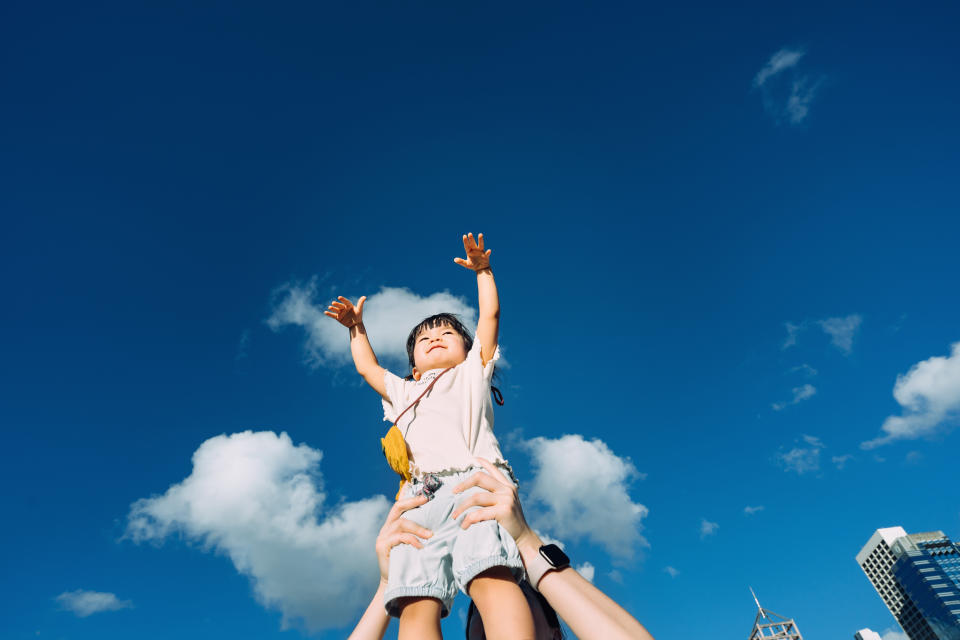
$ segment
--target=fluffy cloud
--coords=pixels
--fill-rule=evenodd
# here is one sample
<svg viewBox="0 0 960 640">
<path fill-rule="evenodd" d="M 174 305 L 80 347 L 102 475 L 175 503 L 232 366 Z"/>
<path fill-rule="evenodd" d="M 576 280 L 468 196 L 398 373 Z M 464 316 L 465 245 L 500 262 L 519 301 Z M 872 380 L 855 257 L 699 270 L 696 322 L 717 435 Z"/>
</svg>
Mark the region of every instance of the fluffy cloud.
<svg viewBox="0 0 960 640">
<path fill-rule="evenodd" d="M 862 317 L 856 313 L 845 317 L 837 317 L 824 319 L 818 322 L 819 326 L 830 336 L 832 344 L 846 354 L 850 354 L 852 350 L 853 339 L 862 321 Z"/>
<path fill-rule="evenodd" d="M 638 549 L 649 545 L 641 533 L 643 519 L 649 512 L 644 505 L 633 502 L 628 491 L 629 482 L 640 475 L 629 459 L 618 457 L 599 438 L 588 442 L 580 435 L 565 435 L 557 439 L 537 438 L 527 441 L 525 445 L 531 456 L 536 472 L 528 486 L 529 494 L 524 503 L 530 506 L 530 519 L 535 526 L 549 531 L 562 538 L 584 538 L 601 545 L 613 556 L 621 560 L 630 560 Z"/>
<path fill-rule="evenodd" d="M 761 506 L 746 506 L 744 509 L 744 513 L 747 515 L 752 515 L 759 512 L 764 510 L 764 506 L 760 505 Z"/>
<path fill-rule="evenodd" d="M 675 568 L 671 566 L 665 566 L 664 570 L 671 578 L 675 578 L 679 575 L 680 571 Z"/>
<path fill-rule="evenodd" d="M 700 525 L 700 538 L 704 539 L 715 534 L 719 526 L 716 522 L 711 522 L 702 517 Z"/>
<path fill-rule="evenodd" d="M 899 630 L 893 628 L 889 628 L 883 632 L 881 636 L 881 640 L 909 640 L 907 634 Z"/>
<path fill-rule="evenodd" d="M 59 594 L 55 599 L 62 609 L 70 611 L 79 617 L 83 618 L 99 612 L 119 610 L 132 607 L 132 602 L 119 600 L 114 593 L 83 590 L 76 590 Z"/>
<path fill-rule="evenodd" d="M 422 297 L 405 288 L 383 287 L 367 299 L 364 306 L 364 323 L 369 333 L 370 340 L 378 356 L 397 366 L 407 367 L 406 341 L 409 331 L 424 318 L 437 313 L 446 312 L 457 314 L 468 328 L 475 327 L 477 314 L 463 299 L 444 291 Z M 323 314 L 331 300 L 317 301 L 317 281 L 313 279 L 306 284 L 288 283 L 274 291 L 274 307 L 266 322 L 271 329 L 278 331 L 288 325 L 300 326 L 306 333 L 304 348 L 307 362 L 311 366 L 342 366 L 351 362 L 347 333 L 343 326 Z M 348 296 L 355 304 L 361 296 Z"/>
<path fill-rule="evenodd" d="M 812 385 L 808 383 L 798 387 L 794 387 L 792 390 L 792 399 L 788 402 L 773 403 L 771 406 L 774 411 L 779 411 L 791 405 L 795 405 L 815 395 L 817 389 Z"/>
<path fill-rule="evenodd" d="M 583 576 L 587 580 L 590 582 L 593 582 L 595 575 L 595 567 L 589 562 L 584 562 L 583 564 L 575 567 L 575 570 Z"/>
<path fill-rule="evenodd" d="M 805 435 L 801 438 L 806 446 L 797 446 L 786 452 L 777 453 L 776 460 L 788 471 L 794 471 L 799 475 L 820 470 L 820 452 L 825 446 L 817 437 Z"/>
<path fill-rule="evenodd" d="M 284 628 L 298 622 L 313 630 L 342 627 L 357 618 L 374 590 L 379 576 L 373 551 L 375 537 L 390 505 L 384 496 L 327 506 L 319 469 L 322 453 L 305 445 L 294 446 L 287 434 L 249 431 L 210 438 L 194 452 L 192 473 L 161 495 L 138 500 L 130 508 L 126 535 L 135 541 L 160 541 L 175 533 L 230 558 L 238 572 L 249 577 L 257 601 L 282 613 Z"/>
<path fill-rule="evenodd" d="M 932 434 L 938 430 L 953 425 L 960 416 L 960 342 L 952 344 L 952 353 L 948 357 L 935 356 L 916 364 L 904 375 L 898 376 L 893 391 L 894 398 L 902 407 L 901 415 L 887 417 L 881 428 L 883 435 L 861 444 L 862 449 L 872 449 L 896 440 L 918 438 Z"/>
</svg>

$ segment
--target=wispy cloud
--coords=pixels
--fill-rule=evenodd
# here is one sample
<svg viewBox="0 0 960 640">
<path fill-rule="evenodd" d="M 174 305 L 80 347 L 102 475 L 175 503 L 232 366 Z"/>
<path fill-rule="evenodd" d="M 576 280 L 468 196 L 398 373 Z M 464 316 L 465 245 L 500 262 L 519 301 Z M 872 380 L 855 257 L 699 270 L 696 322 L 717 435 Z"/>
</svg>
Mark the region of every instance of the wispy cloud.
<svg viewBox="0 0 960 640">
<path fill-rule="evenodd" d="M 862 317 L 858 314 L 851 314 L 843 317 L 834 317 L 813 321 L 808 320 L 798 323 L 786 322 L 784 326 L 787 331 L 787 336 L 780 348 L 785 350 L 797 345 L 799 335 L 813 325 L 819 327 L 831 339 L 831 344 L 845 354 L 850 355 L 856 335 L 862 323 Z M 805 372 L 811 375 L 816 375 L 817 371 L 808 365 L 803 365 L 792 370 L 807 368 Z"/>
<path fill-rule="evenodd" d="M 128 600 L 120 600 L 114 593 L 85 590 L 80 589 L 59 594 L 55 599 L 62 609 L 69 611 L 82 618 L 87 617 L 95 613 L 120 610 L 132 607 L 132 602 Z"/>
<path fill-rule="evenodd" d="M 744 509 L 744 513 L 747 515 L 752 515 L 759 512 L 764 510 L 765 506 L 759 505 L 761 506 L 746 506 Z"/>
<path fill-rule="evenodd" d="M 529 491 L 530 519 L 534 525 L 562 538 L 585 538 L 604 547 L 611 556 L 621 560 L 630 560 L 637 550 L 649 545 L 642 534 L 642 521 L 649 511 L 645 506 L 632 500 L 629 491 L 629 483 L 640 476 L 630 459 L 618 456 L 600 439 L 588 440 L 576 434 L 553 439 L 538 437 L 525 442 L 536 471 L 532 481 L 525 484 Z"/>
<path fill-rule="evenodd" d="M 828 318 L 818 322 L 823 331 L 830 336 L 832 344 L 847 355 L 851 354 L 854 337 L 862 322 L 862 317 L 857 314 L 853 314 L 843 317 Z"/>
<path fill-rule="evenodd" d="M 754 78 L 754 86 L 759 87 L 763 86 L 768 80 L 786 70 L 796 66 L 805 54 L 804 50 L 784 48 L 774 53 L 768 61 L 760 70 Z"/>
<path fill-rule="evenodd" d="M 719 527 L 718 523 L 709 521 L 702 517 L 700 525 L 700 536 L 701 540 L 706 538 L 715 534 Z"/>
<path fill-rule="evenodd" d="M 282 612 L 284 628 L 301 621 L 310 630 L 341 627 L 356 619 L 375 588 L 378 576 L 373 550 L 375 538 L 390 504 L 384 496 L 327 505 L 319 468 L 322 453 L 305 445 L 295 446 L 286 433 L 248 431 L 209 438 L 194 452 L 192 473 L 161 495 L 136 501 L 130 508 L 126 536 L 135 541 L 159 541 L 176 534 L 201 544 L 203 548 L 229 557 L 237 571 L 250 579 L 256 599 L 264 606 Z"/>
<path fill-rule="evenodd" d="M 666 566 L 663 571 L 668 574 L 672 578 L 676 578 L 681 572 L 675 568 L 671 566 Z"/>
<path fill-rule="evenodd" d="M 909 640 L 907 634 L 899 630 L 893 628 L 889 628 L 883 632 L 881 636 L 881 640 Z"/>
<path fill-rule="evenodd" d="M 793 397 L 790 401 L 786 402 L 773 403 L 771 406 L 773 410 L 780 411 L 788 406 L 797 404 L 814 396 L 816 392 L 816 388 L 812 385 L 808 383 L 798 387 L 794 387 L 792 390 Z"/>
<path fill-rule="evenodd" d="M 842 470 L 847 462 L 854 457 L 850 454 L 843 454 L 845 455 L 833 456 L 831 457 L 831 461 L 838 470 Z"/>
<path fill-rule="evenodd" d="M 363 318 L 371 343 L 379 357 L 384 358 L 392 365 L 402 368 L 408 367 L 406 341 L 408 332 L 427 316 L 442 312 L 449 312 L 460 316 L 466 326 L 471 329 L 476 326 L 476 311 L 461 298 L 444 291 L 422 296 L 404 288 L 383 287 L 377 292 L 369 296 L 364 305 Z M 306 362 L 313 367 L 325 366 L 336 367 L 347 365 L 352 362 L 345 328 L 333 319 L 322 314 L 332 300 L 318 300 L 317 278 L 305 283 L 286 283 L 274 291 L 272 312 L 265 322 L 272 330 L 277 331 L 289 325 L 300 327 L 306 334 L 304 349 Z M 355 304 L 360 296 L 348 296 Z"/>
<path fill-rule="evenodd" d="M 823 82 L 823 77 L 816 77 L 799 72 L 798 65 L 807 52 L 802 49 L 783 48 L 772 55 L 765 65 L 754 76 L 753 87 L 761 92 L 764 108 L 778 123 L 783 122 L 796 125 L 804 121 L 809 114 L 810 107 Z"/>
<path fill-rule="evenodd" d="M 786 452 L 781 452 L 776 455 L 776 459 L 785 470 L 795 472 L 799 475 L 820 470 L 820 453 L 825 446 L 819 438 L 805 434 L 802 438 L 803 444 L 795 447 Z"/>
<path fill-rule="evenodd" d="M 808 364 L 805 363 L 800 365 L 793 367 L 788 371 L 791 373 L 799 373 L 804 376 L 810 378 L 817 376 L 818 372 L 817 370 Z"/>
<path fill-rule="evenodd" d="M 887 417 L 881 428 L 883 435 L 861 444 L 862 449 L 871 449 L 898 440 L 914 439 L 934 434 L 955 425 L 960 417 L 960 342 L 952 344 L 950 356 L 935 356 L 913 365 L 906 374 L 898 376 L 892 393 L 902 409 L 901 415 Z"/>
</svg>

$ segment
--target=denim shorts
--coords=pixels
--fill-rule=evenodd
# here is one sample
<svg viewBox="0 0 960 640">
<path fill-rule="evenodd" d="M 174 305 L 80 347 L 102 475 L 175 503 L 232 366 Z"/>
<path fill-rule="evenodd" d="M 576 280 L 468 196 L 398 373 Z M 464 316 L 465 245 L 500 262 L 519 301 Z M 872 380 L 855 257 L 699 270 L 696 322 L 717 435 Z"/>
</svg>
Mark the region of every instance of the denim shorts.
<svg viewBox="0 0 960 640">
<path fill-rule="evenodd" d="M 398 599 L 408 597 L 430 597 L 439 599 L 442 604 L 441 618 L 448 616 L 457 590 L 467 593 L 466 588 L 472 579 L 487 569 L 500 566 L 509 568 L 517 581 L 522 579 L 524 570 L 516 544 L 508 532 L 495 520 L 479 522 L 464 530 L 460 526 L 465 515 L 479 507 L 474 507 L 453 520 L 449 517 L 461 501 L 483 489 L 475 487 L 456 495 L 452 494 L 452 489 L 482 468 L 476 467 L 465 471 L 439 475 L 440 485 L 433 493 L 433 498 L 425 504 L 405 512 L 404 517 L 433 531 L 433 537 L 423 540 L 423 548 L 419 549 L 407 544 L 398 545 L 391 549 L 388 586 L 384 594 L 385 609 L 389 615 L 399 617 Z M 412 482 L 403 487 L 400 499 L 411 497 L 424 487 L 423 483 Z"/>
</svg>

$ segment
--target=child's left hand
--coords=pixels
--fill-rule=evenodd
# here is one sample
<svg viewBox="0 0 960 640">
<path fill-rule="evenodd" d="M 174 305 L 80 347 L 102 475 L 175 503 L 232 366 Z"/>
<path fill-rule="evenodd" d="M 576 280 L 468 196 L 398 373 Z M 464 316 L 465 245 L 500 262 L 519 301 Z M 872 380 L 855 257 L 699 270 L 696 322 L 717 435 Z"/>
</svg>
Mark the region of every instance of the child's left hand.
<svg viewBox="0 0 960 640">
<path fill-rule="evenodd" d="M 483 233 L 480 233 L 477 240 L 474 240 L 473 233 L 462 236 L 467 259 L 459 258 L 454 259 L 456 263 L 464 267 L 475 271 L 479 271 L 490 268 L 490 259 L 491 250 L 484 251 Z"/>
</svg>

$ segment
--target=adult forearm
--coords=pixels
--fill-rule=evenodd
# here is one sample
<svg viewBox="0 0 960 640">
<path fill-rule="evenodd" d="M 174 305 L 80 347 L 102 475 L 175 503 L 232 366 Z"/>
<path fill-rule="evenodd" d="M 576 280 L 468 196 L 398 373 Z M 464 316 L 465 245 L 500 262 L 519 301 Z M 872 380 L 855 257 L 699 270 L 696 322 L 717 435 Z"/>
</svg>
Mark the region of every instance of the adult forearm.
<svg viewBox="0 0 960 640">
<path fill-rule="evenodd" d="M 536 587 L 580 640 L 652 640 L 652 636 L 635 618 L 572 568 L 568 568 L 546 573 Z M 533 532 L 518 539 L 518 546 L 525 563 L 530 559 L 537 557 L 542 543 Z"/>
<path fill-rule="evenodd" d="M 389 625 L 390 619 L 384 608 L 383 595 L 386 585 L 381 581 L 377 591 L 357 625 L 347 640 L 381 640 Z"/>
</svg>

